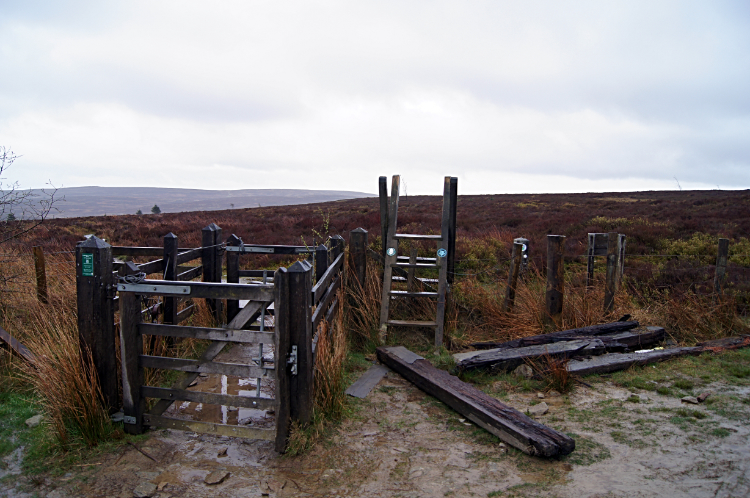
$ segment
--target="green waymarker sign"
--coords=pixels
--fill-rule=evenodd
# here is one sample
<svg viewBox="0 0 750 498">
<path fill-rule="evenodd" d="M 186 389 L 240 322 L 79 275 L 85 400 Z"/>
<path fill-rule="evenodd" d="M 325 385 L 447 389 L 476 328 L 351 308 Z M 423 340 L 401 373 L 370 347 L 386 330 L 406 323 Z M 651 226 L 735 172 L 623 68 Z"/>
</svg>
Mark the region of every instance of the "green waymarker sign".
<svg viewBox="0 0 750 498">
<path fill-rule="evenodd" d="M 82 253 L 82 276 L 94 276 L 94 255 L 91 253 Z"/>
</svg>

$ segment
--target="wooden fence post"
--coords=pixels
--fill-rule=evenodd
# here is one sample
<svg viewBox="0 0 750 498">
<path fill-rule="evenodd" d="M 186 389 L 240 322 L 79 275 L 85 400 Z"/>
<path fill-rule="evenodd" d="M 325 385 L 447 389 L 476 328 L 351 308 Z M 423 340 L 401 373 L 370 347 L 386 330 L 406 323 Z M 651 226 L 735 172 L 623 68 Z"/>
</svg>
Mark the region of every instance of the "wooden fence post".
<svg viewBox="0 0 750 498">
<path fill-rule="evenodd" d="M 275 364 L 276 380 L 275 378 L 276 418 L 277 429 L 275 443 L 275 450 L 280 453 L 285 451 L 290 428 L 290 412 L 291 399 L 289 367 L 287 363 L 287 359 L 292 351 L 290 339 L 289 274 L 283 266 L 274 273 L 274 287 L 275 299 L 274 303 L 275 317 L 274 328 L 275 334 Z"/>
<path fill-rule="evenodd" d="M 119 404 L 115 337 L 114 318 L 114 297 L 116 289 L 112 271 L 112 251 L 110 245 L 94 235 L 76 245 L 76 273 L 77 303 L 79 339 L 82 350 L 90 349 L 106 407 L 112 412 L 117 411 Z"/>
<path fill-rule="evenodd" d="M 353 273 L 361 288 L 365 287 L 367 272 L 367 260 L 368 234 L 367 230 L 360 228 L 356 228 L 350 232 L 350 252 L 349 250 L 351 268 L 353 269 Z"/>
<path fill-rule="evenodd" d="M 518 278 L 522 262 L 523 245 L 516 242 L 513 246 L 508 279 L 503 306 L 503 311 L 508 312 L 512 311 L 514 304 L 515 297 Z"/>
<path fill-rule="evenodd" d="M 44 252 L 42 246 L 33 246 L 33 252 L 37 285 L 37 297 L 40 302 L 47 304 L 48 302 L 48 294 L 46 278 L 46 266 Z"/>
<path fill-rule="evenodd" d="M 455 264 L 456 227 L 457 209 L 457 177 L 450 177 L 449 197 L 450 201 L 448 240 L 447 282 L 451 284 L 454 282 Z"/>
<path fill-rule="evenodd" d="M 123 397 L 124 429 L 127 434 L 140 434 L 144 431 L 143 416 L 145 408 L 145 401 L 140 393 L 140 389 L 144 382 L 144 372 L 140 364 L 140 357 L 143 353 L 143 338 L 139 331 L 139 325 L 141 321 L 141 296 L 131 292 L 122 292 L 120 296 L 120 339 Z M 138 267 L 130 261 L 120 268 L 120 275 L 131 275 L 139 273 Z"/>
<path fill-rule="evenodd" d="M 587 263 L 587 276 L 586 287 L 588 288 L 593 287 L 595 258 L 596 233 L 588 233 Z"/>
<path fill-rule="evenodd" d="M 414 289 L 415 267 L 413 266 L 408 268 L 407 273 L 407 291 L 413 293 Z M 418 248 L 413 245 L 410 250 L 409 265 L 416 265 L 417 261 L 418 252 Z"/>
<path fill-rule="evenodd" d="M 547 235 L 547 273 L 545 322 L 549 325 L 554 325 L 559 327 L 561 323 L 564 295 L 564 245 L 566 237 L 557 235 Z"/>
<path fill-rule="evenodd" d="M 164 280 L 168 280 L 172 281 L 176 280 L 177 272 L 178 237 L 171 232 L 164 236 L 163 241 L 164 246 L 163 253 L 164 269 L 163 276 Z M 178 305 L 177 298 L 173 297 L 164 297 L 164 306 L 163 323 L 168 324 L 178 324 L 177 311 Z M 167 339 L 174 339 L 170 337 Z"/>
<path fill-rule="evenodd" d="M 336 234 L 329 239 L 331 240 L 332 256 L 331 263 L 341 254 L 343 253 L 346 245 L 344 238 L 340 235 Z"/>
<path fill-rule="evenodd" d="M 717 256 L 716 263 L 714 283 L 714 291 L 716 295 L 722 295 L 726 281 L 726 270 L 728 259 L 729 239 L 724 238 L 720 238 L 718 244 Z"/>
<path fill-rule="evenodd" d="M 379 176 L 379 194 L 380 210 L 381 232 L 381 250 L 383 261 L 385 261 L 386 255 L 386 241 L 389 224 L 389 201 L 387 189 L 387 177 L 383 176 Z"/>
<path fill-rule="evenodd" d="M 315 248 L 314 262 L 315 266 L 315 280 L 316 282 L 323 276 L 329 265 L 328 254 L 328 248 L 323 244 L 322 244 Z"/>
<path fill-rule="evenodd" d="M 523 247 L 522 251 L 521 264 L 519 272 L 519 276 L 523 277 L 528 268 L 529 260 L 529 240 L 523 237 L 519 237 L 514 239 L 514 244 L 517 243 L 521 244 Z"/>
<path fill-rule="evenodd" d="M 626 235 L 622 234 L 618 234 L 618 273 L 616 284 L 616 288 L 619 289 L 620 284 L 622 280 L 624 273 L 624 267 L 626 247 Z"/>
<path fill-rule="evenodd" d="M 606 278 L 604 298 L 604 308 L 605 312 L 610 312 L 613 310 L 616 290 L 617 286 L 618 254 L 618 234 L 615 232 L 608 232 L 608 238 L 606 268 Z"/>
<path fill-rule="evenodd" d="M 239 283 L 239 261 L 240 255 L 238 252 L 230 251 L 226 251 L 227 283 Z M 227 299 L 227 320 L 229 324 L 238 313 L 239 311 L 239 301 L 234 299 Z M 235 235 L 233 233 L 227 240 L 226 245 L 232 247 L 239 247 L 242 241 Z"/>
<path fill-rule="evenodd" d="M 305 424 L 310 421 L 314 398 L 313 384 L 314 368 L 312 349 L 311 293 L 312 289 L 312 266 L 306 261 L 297 261 L 287 269 L 289 292 L 289 315 L 290 338 L 291 345 L 297 347 L 297 374 L 292 376 L 290 380 L 291 392 L 291 418 Z"/>
<path fill-rule="evenodd" d="M 203 282 L 221 282 L 222 273 L 221 270 L 222 266 L 221 249 L 221 228 L 213 223 L 202 229 L 202 249 Z M 217 324 L 222 324 L 222 304 L 221 300 L 215 299 L 207 299 L 206 301 L 208 306 L 215 318 Z"/>
</svg>

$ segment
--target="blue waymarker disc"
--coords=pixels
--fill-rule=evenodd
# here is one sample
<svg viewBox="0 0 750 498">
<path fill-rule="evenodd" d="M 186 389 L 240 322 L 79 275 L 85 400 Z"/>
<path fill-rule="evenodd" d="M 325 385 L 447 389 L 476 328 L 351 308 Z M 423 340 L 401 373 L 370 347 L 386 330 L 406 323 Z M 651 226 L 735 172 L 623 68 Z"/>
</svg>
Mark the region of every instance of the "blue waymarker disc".
<svg viewBox="0 0 750 498">
<path fill-rule="evenodd" d="M 527 249 L 527 248 L 526 244 L 522 244 L 522 251 L 524 251 L 524 253 Z"/>
<path fill-rule="evenodd" d="M 396 253 L 396 249 L 391 247 L 387 249 L 387 255 L 390 256 L 394 256 Z"/>
<path fill-rule="evenodd" d="M 443 248 L 441 248 L 437 251 L 437 255 L 441 258 L 442 258 L 446 257 L 447 253 L 447 250 Z"/>
</svg>

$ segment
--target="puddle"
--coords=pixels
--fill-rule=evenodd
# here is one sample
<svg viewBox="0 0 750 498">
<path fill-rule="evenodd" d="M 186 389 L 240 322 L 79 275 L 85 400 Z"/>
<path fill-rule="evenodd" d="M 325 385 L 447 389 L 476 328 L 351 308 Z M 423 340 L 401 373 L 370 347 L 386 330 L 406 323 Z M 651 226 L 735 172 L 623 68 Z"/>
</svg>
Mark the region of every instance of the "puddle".
<svg viewBox="0 0 750 498">
<path fill-rule="evenodd" d="M 165 412 L 166 416 L 179 419 L 219 423 L 233 425 L 251 425 L 255 427 L 271 427 L 274 422 L 274 415 L 267 412 L 270 410 L 222 405 L 214 405 L 187 401 L 180 403 L 175 403 Z M 193 391 L 240 396 L 248 398 L 272 399 L 275 394 L 275 384 L 272 378 L 268 377 L 260 378 L 243 378 L 210 373 L 207 377 L 197 377 L 197 384 L 188 389 Z M 227 352 L 218 357 L 217 361 L 226 363 L 257 364 L 257 360 L 262 351 L 264 364 L 273 364 L 274 355 L 273 348 L 267 344 L 260 347 L 256 345 L 236 344 Z"/>
</svg>

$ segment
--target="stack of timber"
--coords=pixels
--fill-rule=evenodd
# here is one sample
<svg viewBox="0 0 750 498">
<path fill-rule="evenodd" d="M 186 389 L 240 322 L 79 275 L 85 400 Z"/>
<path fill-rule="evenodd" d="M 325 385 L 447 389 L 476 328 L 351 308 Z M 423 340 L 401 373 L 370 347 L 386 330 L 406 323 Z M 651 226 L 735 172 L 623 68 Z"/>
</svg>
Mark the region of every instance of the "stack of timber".
<svg viewBox="0 0 750 498">
<path fill-rule="evenodd" d="M 428 361 L 403 347 L 378 347 L 377 354 L 380 361 L 427 393 L 445 403 L 457 412 L 502 440 L 527 454 L 545 457 L 563 456 L 572 452 L 576 446 L 574 440 L 568 436 L 535 421 L 527 416 L 444 371 L 436 368 Z"/>
<path fill-rule="evenodd" d="M 664 341 L 666 331 L 660 327 L 640 327 L 638 321 L 626 321 L 566 330 L 518 339 L 501 343 L 476 343 L 474 347 L 485 347 L 492 344 L 493 349 L 488 349 L 454 354 L 459 369 L 464 370 L 479 368 L 489 368 L 495 371 L 510 371 L 525 362 L 541 357 L 564 358 L 590 357 L 613 353 L 625 352 L 649 347 Z"/>
<path fill-rule="evenodd" d="M 635 365 L 640 366 L 667 360 L 682 356 L 699 355 L 708 352 L 718 352 L 742 348 L 750 346 L 750 335 L 744 335 L 713 340 L 700 343 L 694 347 L 679 347 L 664 349 L 658 349 L 622 354 L 609 354 L 594 358 L 589 358 L 568 362 L 568 371 L 579 375 L 600 374 L 623 370 Z"/>
</svg>

